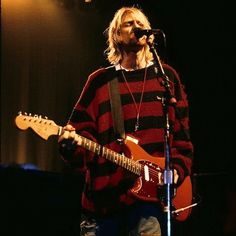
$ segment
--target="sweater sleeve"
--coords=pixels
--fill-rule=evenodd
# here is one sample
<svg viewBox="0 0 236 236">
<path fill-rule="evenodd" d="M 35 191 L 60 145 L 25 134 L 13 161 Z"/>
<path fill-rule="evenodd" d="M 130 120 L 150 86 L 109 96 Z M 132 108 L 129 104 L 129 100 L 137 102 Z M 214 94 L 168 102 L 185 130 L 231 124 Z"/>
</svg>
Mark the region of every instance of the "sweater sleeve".
<svg viewBox="0 0 236 236">
<path fill-rule="evenodd" d="M 74 107 L 68 122 L 68 124 L 72 125 L 75 129 L 77 134 L 86 138 L 92 141 L 97 142 L 97 128 L 96 119 L 98 111 L 98 105 L 95 99 L 96 91 L 94 87 L 96 77 L 102 73 L 105 69 L 99 69 L 93 73 L 89 76 L 87 81 L 77 102 Z M 86 171 L 87 166 L 93 159 L 95 154 L 93 152 L 89 151 L 84 148 L 77 145 L 72 145 L 72 140 L 63 140 L 59 145 L 59 150 L 64 161 L 70 164 L 73 168 L 77 169 L 82 172 Z"/>
</svg>

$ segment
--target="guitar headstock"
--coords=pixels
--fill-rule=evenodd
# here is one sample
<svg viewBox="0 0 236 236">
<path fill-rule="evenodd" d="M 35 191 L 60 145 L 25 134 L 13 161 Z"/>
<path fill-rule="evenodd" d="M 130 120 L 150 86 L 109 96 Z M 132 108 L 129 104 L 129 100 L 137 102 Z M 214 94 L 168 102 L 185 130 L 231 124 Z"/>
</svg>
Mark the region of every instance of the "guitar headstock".
<svg viewBox="0 0 236 236">
<path fill-rule="evenodd" d="M 33 117 L 30 113 L 28 116 L 25 112 L 23 115 L 20 111 L 18 115 L 15 119 L 15 123 L 18 128 L 22 130 L 26 130 L 26 129 L 30 128 L 34 131 L 42 138 L 46 140 L 52 135 L 58 135 L 60 127 L 56 125 L 54 121 L 48 119 L 47 117 L 43 118 L 41 117 L 43 116 L 33 115 Z"/>
</svg>

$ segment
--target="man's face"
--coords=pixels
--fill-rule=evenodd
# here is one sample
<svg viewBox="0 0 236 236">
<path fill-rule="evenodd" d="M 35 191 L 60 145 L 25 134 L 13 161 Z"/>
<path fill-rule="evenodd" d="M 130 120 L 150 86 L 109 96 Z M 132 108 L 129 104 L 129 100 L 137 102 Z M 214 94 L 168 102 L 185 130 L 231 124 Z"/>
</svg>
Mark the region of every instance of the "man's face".
<svg viewBox="0 0 236 236">
<path fill-rule="evenodd" d="M 135 27 L 136 28 L 144 28 L 144 26 L 142 22 L 136 17 L 132 14 L 128 14 L 124 16 L 123 19 L 119 32 L 120 43 L 124 48 L 125 49 L 135 50 L 136 51 L 141 49 L 146 43 L 146 36 L 144 36 L 139 39 L 137 39 L 133 31 Z"/>
</svg>

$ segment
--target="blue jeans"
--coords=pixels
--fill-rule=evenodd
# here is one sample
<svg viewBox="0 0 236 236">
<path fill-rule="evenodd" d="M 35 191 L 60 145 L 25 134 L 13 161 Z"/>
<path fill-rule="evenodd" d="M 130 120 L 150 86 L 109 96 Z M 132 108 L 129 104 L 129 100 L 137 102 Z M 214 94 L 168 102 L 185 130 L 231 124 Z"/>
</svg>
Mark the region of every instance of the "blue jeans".
<svg viewBox="0 0 236 236">
<path fill-rule="evenodd" d="M 153 235 L 160 236 L 161 232 L 162 224 L 164 215 L 160 207 L 154 203 L 148 203 L 140 202 L 127 208 L 113 216 L 105 218 L 90 218 L 84 215 L 82 216 L 80 228 L 81 230 L 81 236 L 136 236 L 147 235 Z"/>
</svg>

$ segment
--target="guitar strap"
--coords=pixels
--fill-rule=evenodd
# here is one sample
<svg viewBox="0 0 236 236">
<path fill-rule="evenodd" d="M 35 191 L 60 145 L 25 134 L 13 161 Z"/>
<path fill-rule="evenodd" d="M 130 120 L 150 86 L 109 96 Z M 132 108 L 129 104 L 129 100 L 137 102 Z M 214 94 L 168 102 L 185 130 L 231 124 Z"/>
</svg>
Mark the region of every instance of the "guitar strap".
<svg viewBox="0 0 236 236">
<path fill-rule="evenodd" d="M 115 133 L 115 134 L 118 138 L 119 139 L 125 139 L 125 135 L 124 124 L 121 102 L 120 94 L 119 92 L 118 79 L 116 76 L 115 78 L 108 82 L 110 99 L 111 109 L 112 117 L 113 121 L 113 125 Z"/>
</svg>

